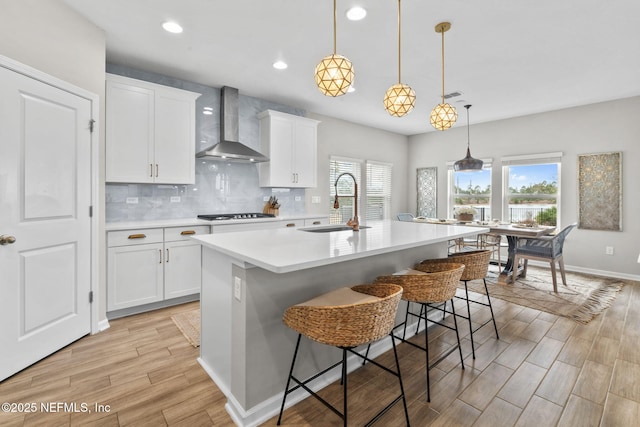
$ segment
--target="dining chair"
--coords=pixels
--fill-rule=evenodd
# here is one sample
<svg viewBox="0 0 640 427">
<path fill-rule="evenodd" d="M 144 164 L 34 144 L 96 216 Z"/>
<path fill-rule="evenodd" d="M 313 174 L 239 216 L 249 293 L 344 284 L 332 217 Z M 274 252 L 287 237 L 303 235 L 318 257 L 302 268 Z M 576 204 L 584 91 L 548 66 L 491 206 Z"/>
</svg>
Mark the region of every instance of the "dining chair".
<svg viewBox="0 0 640 427">
<path fill-rule="evenodd" d="M 413 221 L 414 217 L 414 215 L 410 213 L 398 213 L 397 215 L 397 219 L 400 221 L 405 221 L 409 222 Z"/>
<path fill-rule="evenodd" d="M 573 223 L 555 235 L 551 236 L 544 236 L 537 238 L 518 238 L 518 244 L 515 249 L 511 282 L 515 283 L 518 267 L 518 263 L 520 259 L 524 259 L 522 277 L 526 277 L 527 266 L 529 258 L 530 259 L 550 262 L 553 284 L 553 289 L 557 294 L 556 261 L 559 265 L 563 284 L 566 286 L 566 281 L 563 257 L 563 247 L 566 237 L 569 233 L 577 224 Z"/>
<path fill-rule="evenodd" d="M 494 253 L 496 256 L 499 268 L 501 268 L 501 259 L 502 237 L 500 234 L 490 233 L 486 233 L 478 236 L 479 240 L 479 247 L 482 249 L 487 249 L 491 251 L 493 257 Z"/>
</svg>

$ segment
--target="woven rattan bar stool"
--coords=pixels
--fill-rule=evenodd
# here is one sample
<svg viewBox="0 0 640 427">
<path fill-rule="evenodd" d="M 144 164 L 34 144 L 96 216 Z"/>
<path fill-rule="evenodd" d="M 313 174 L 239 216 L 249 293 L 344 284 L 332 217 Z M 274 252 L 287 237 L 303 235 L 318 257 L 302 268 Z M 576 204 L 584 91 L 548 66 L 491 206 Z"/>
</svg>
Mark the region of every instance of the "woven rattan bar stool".
<svg viewBox="0 0 640 427">
<path fill-rule="evenodd" d="M 460 263 L 435 263 L 431 265 L 424 265 L 418 274 L 399 274 L 388 276 L 381 276 L 375 279 L 375 283 L 395 283 L 403 287 L 402 299 L 407 301 L 407 309 L 404 322 L 395 326 L 393 330 L 404 327 L 402 337 L 396 337 L 408 344 L 425 351 L 426 364 L 427 401 L 430 401 L 430 370 L 457 349 L 460 356 L 460 362 L 463 370 L 464 365 L 457 326 L 457 322 L 455 314 L 455 308 L 452 304 L 454 327 L 445 324 L 432 319 L 427 319 L 428 309 L 452 300 L 455 295 L 458 283 L 466 267 Z M 428 321 L 455 331 L 457 340 L 457 344 L 444 353 L 434 362 L 430 364 L 428 337 Z M 418 318 L 419 323 L 421 319 L 425 319 L 425 343 L 424 347 L 405 339 L 407 322 L 410 315 Z M 419 303 L 421 308 L 419 315 L 410 311 L 410 303 Z"/>
<path fill-rule="evenodd" d="M 425 265 L 441 263 L 459 262 L 465 265 L 465 269 L 461 276 L 460 280 L 464 282 L 465 293 L 465 297 L 455 296 L 459 298 L 466 300 L 467 310 L 467 316 L 457 315 L 467 320 L 469 324 L 470 336 L 473 357 L 475 360 L 475 347 L 473 335 L 476 331 L 491 321 L 493 322 L 497 340 L 499 338 L 498 331 L 487 285 L 486 278 L 491 254 L 491 250 L 471 250 L 473 251 L 459 252 L 451 254 L 446 258 L 426 260 L 414 267 L 416 270 L 423 271 Z M 489 307 L 491 314 L 491 319 L 489 319 L 474 329 L 472 325 L 470 303 L 473 303 Z M 467 285 L 468 281 L 482 279 L 484 284 L 487 299 L 487 303 L 480 301 L 470 300 Z"/>
<path fill-rule="evenodd" d="M 284 314 L 284 324 L 299 333 L 277 423 L 280 426 L 287 395 L 301 387 L 343 419 L 344 426 L 347 427 L 347 353 L 350 352 L 392 374 L 398 378 L 400 389 L 399 395 L 366 424 L 368 426 L 374 423 L 398 402 L 403 401 L 407 427 L 410 425 L 406 402 L 394 337 L 391 333 L 394 324 L 398 306 L 402 293 L 402 288 L 394 284 L 377 283 L 341 288 L 302 303 L 287 308 Z M 303 381 L 295 377 L 293 373 L 302 335 L 309 339 L 324 344 L 337 347 L 342 350 L 342 360 Z M 338 366 L 342 366 L 343 408 L 341 412 L 309 388 L 308 383 Z M 355 347 L 382 339 L 390 334 L 396 363 L 395 371 L 384 366 L 355 351 Z M 291 386 L 291 380 L 296 384 Z M 367 396 L 367 402 L 372 400 Z"/>
</svg>

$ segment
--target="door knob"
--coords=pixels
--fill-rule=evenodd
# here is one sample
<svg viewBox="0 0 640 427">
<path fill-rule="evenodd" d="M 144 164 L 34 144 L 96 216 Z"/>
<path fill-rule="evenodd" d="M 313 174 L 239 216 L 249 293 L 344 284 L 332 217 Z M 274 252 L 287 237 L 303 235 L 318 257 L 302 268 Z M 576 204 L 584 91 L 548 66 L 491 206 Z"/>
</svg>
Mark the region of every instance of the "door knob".
<svg viewBox="0 0 640 427">
<path fill-rule="evenodd" d="M 7 235 L 0 235 L 0 245 L 2 245 L 13 244 L 16 240 L 17 239 L 13 236 Z"/>
</svg>

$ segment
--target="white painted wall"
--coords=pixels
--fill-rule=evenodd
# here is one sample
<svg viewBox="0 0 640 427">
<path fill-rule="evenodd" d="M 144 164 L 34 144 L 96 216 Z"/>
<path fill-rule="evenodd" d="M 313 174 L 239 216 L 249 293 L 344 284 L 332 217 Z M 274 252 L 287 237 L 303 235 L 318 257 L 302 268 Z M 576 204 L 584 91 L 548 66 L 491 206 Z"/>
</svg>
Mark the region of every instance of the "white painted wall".
<svg viewBox="0 0 640 427">
<path fill-rule="evenodd" d="M 329 175 L 329 156 L 338 156 L 379 161 L 393 164 L 392 180 L 392 199 L 391 214 L 394 218 L 397 213 L 406 211 L 407 203 L 407 178 L 408 144 L 406 136 L 364 126 L 318 114 L 309 114 L 308 117 L 321 121 L 318 128 L 318 187 L 306 190 L 305 201 L 307 212 L 315 214 L 327 214 L 330 190 Z M 321 204 L 311 204 L 311 196 L 321 196 Z"/>
<path fill-rule="evenodd" d="M 492 186 L 494 194 L 492 212 L 501 212 L 501 157 L 506 156 L 563 151 L 561 178 L 561 224 L 566 225 L 577 221 L 577 156 L 581 154 L 619 151 L 623 152 L 623 232 L 616 232 L 574 229 L 565 243 L 565 263 L 578 271 L 612 272 L 622 276 L 640 277 L 640 266 L 637 262 L 640 251 L 640 223 L 638 217 L 640 203 L 640 97 L 624 99 L 487 123 L 473 124 L 473 114 L 471 114 L 471 151 L 474 158 L 493 158 L 493 169 Z M 409 137 L 408 188 L 409 211 L 416 211 L 416 168 L 438 166 L 438 216 L 446 216 L 447 195 L 446 190 L 447 181 L 446 162 L 462 159 L 466 153 L 466 118 L 461 114 L 461 120 L 455 127 L 444 132 L 433 132 Z M 616 250 L 613 256 L 605 255 L 605 246 L 613 246 Z M 483 107 L 473 105 L 476 110 Z"/>
<path fill-rule="evenodd" d="M 73 10 L 60 0 L 0 0 L 0 54 L 68 82 L 100 96 L 100 119 L 98 124 L 100 132 L 100 154 L 104 152 L 104 96 L 106 40 L 104 32 Z M 106 303 L 105 262 L 100 262 L 100 266 L 98 290 L 100 295 L 99 320 L 106 320 Z M 99 226 L 98 245 L 100 249 L 99 260 L 106 260 L 104 236 L 104 210 L 101 208 L 94 212 L 98 215 Z M 104 166 L 101 160 L 99 174 L 101 183 L 97 200 L 104 200 Z"/>
</svg>

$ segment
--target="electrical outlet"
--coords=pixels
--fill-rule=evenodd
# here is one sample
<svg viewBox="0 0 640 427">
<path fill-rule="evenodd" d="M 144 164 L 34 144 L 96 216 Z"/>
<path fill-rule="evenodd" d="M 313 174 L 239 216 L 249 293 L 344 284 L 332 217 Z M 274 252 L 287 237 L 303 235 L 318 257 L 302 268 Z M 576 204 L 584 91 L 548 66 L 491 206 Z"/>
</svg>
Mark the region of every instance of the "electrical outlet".
<svg viewBox="0 0 640 427">
<path fill-rule="evenodd" d="M 298 202 L 302 200 L 302 197 L 300 196 L 295 196 L 294 199 L 297 203 Z"/>
<path fill-rule="evenodd" d="M 605 254 L 608 255 L 614 255 L 614 247 L 610 246 L 607 246 L 605 249 Z"/>
<path fill-rule="evenodd" d="M 181 201 L 181 197 L 179 196 L 171 196 L 170 198 L 170 202 L 173 203 L 180 203 Z"/>
<path fill-rule="evenodd" d="M 138 197 L 127 197 L 126 199 L 126 203 L 129 204 L 138 204 Z"/>
<path fill-rule="evenodd" d="M 241 299 L 242 279 L 236 276 L 234 276 L 234 298 L 239 301 L 241 301 Z"/>
<path fill-rule="evenodd" d="M 311 203 L 317 204 L 321 203 L 321 197 L 319 196 L 312 196 L 311 199 Z"/>
</svg>

